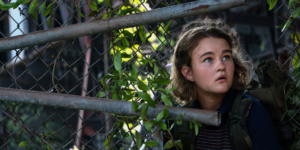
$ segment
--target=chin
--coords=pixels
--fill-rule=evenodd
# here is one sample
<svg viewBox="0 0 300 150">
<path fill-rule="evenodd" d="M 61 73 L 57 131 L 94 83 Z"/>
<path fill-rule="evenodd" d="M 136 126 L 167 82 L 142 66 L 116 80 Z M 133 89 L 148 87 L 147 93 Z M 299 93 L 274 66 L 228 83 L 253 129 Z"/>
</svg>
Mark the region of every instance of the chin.
<svg viewBox="0 0 300 150">
<path fill-rule="evenodd" d="M 223 94 L 228 92 L 230 88 L 231 87 L 221 87 L 223 88 L 216 89 L 215 93 Z"/>
</svg>

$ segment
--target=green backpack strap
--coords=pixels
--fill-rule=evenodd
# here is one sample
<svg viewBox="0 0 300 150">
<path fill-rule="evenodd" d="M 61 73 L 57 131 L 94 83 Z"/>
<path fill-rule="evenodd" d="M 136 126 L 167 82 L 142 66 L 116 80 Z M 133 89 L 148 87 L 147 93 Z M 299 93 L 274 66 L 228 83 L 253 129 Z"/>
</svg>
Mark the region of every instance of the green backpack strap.
<svg viewBox="0 0 300 150">
<path fill-rule="evenodd" d="M 232 142 L 237 150 L 251 150 L 252 148 L 252 142 L 247 130 L 247 117 L 252 104 L 252 100 L 251 98 L 241 99 L 243 94 L 244 94 L 244 91 L 240 91 L 235 100 L 232 106 L 232 110 L 230 114 L 229 115 L 229 121 L 228 125 L 229 129 L 229 138 Z"/>
</svg>

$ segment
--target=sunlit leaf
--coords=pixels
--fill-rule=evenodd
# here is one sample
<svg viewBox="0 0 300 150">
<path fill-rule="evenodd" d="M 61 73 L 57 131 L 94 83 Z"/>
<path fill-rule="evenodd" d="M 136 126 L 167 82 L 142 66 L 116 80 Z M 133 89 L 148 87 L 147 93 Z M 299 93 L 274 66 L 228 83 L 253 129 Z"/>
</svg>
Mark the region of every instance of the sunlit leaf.
<svg viewBox="0 0 300 150">
<path fill-rule="evenodd" d="M 3 1 L 1 0 L 0 1 L 0 5 L 5 5 Z"/>
<path fill-rule="evenodd" d="M 21 142 L 17 145 L 20 147 L 22 147 L 27 146 L 28 142 L 29 141 L 25 141 Z"/>
</svg>

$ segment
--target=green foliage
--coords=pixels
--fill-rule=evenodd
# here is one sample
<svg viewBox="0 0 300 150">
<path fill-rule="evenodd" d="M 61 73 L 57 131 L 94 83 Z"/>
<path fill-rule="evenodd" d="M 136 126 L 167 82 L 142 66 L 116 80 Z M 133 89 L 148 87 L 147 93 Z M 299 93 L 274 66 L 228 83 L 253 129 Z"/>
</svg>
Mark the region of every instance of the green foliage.
<svg viewBox="0 0 300 150">
<path fill-rule="evenodd" d="M 276 4 L 278 0 L 267 0 L 269 5 L 269 10 L 272 10 Z"/>
</svg>

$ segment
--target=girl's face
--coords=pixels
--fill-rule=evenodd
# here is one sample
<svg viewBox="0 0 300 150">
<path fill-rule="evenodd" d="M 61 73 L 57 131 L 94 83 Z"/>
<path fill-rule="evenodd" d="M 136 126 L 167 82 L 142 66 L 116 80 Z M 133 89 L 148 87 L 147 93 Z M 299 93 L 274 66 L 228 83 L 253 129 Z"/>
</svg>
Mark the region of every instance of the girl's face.
<svg viewBox="0 0 300 150">
<path fill-rule="evenodd" d="M 228 43 L 225 39 L 221 38 L 208 37 L 201 40 L 200 41 L 197 46 L 192 52 L 192 63 L 191 61 L 192 66 L 191 68 L 187 67 L 182 67 L 181 71 L 184 76 L 190 81 L 195 82 L 197 89 L 197 94 L 223 94 L 227 92 L 231 88 L 233 80 L 234 74 L 234 68 L 235 70 L 234 63 L 232 57 L 232 52 L 230 47 Z"/>
</svg>

